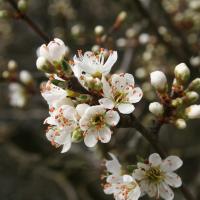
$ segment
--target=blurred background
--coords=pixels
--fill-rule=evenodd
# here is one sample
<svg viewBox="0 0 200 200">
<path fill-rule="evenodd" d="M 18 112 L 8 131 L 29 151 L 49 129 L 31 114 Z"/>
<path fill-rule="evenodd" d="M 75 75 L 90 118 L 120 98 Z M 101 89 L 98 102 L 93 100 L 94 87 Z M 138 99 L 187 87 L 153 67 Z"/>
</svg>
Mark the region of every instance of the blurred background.
<svg viewBox="0 0 200 200">
<path fill-rule="evenodd" d="M 149 152 L 154 152 L 150 145 L 133 129 L 117 129 L 111 143 L 92 149 L 88 149 L 82 144 L 74 144 L 70 151 L 65 154 L 60 154 L 60 149 L 55 149 L 47 140 L 45 136 L 45 129 L 43 122 L 48 115 L 48 107 L 40 94 L 40 83 L 47 80 L 44 73 L 38 71 L 35 64 L 37 58 L 36 50 L 45 41 L 34 32 L 18 14 L 8 0 L 0 0 L 0 122 L 0 200 L 94 200 L 114 199 L 112 197 L 104 194 L 101 185 L 100 175 L 103 170 L 102 164 L 102 155 L 109 151 L 116 153 L 123 164 L 135 164 L 137 155 L 148 158 Z M 128 72 L 133 74 L 137 84 L 141 86 L 144 92 L 144 97 L 141 103 L 136 106 L 135 114 L 146 127 L 151 126 L 153 117 L 148 110 L 148 104 L 156 99 L 156 95 L 149 83 L 149 73 L 156 69 L 162 70 L 167 74 L 169 82 L 172 81 L 174 67 L 181 62 L 185 62 L 191 70 L 192 77 L 198 77 L 200 66 L 200 0 L 109 0 L 45 0 L 41 1 L 27 0 L 14 1 L 22 13 L 26 13 L 29 18 L 51 39 L 55 37 L 61 38 L 69 48 L 68 56 L 69 60 L 79 49 L 96 51 L 101 47 L 118 50 L 119 59 L 113 68 L 113 72 Z M 199 200 L 200 196 L 200 136 L 199 131 L 200 125 L 198 120 L 194 120 L 187 123 L 187 129 L 179 130 L 171 125 L 164 125 L 160 132 L 160 139 L 163 146 L 172 154 L 178 155 L 184 160 L 184 164 L 179 173 L 186 184 Z M 29 86 L 19 81 L 20 73 L 24 70 L 29 71 L 33 79 Z M 184 199 L 181 193 L 177 190 L 175 200 Z"/>
</svg>

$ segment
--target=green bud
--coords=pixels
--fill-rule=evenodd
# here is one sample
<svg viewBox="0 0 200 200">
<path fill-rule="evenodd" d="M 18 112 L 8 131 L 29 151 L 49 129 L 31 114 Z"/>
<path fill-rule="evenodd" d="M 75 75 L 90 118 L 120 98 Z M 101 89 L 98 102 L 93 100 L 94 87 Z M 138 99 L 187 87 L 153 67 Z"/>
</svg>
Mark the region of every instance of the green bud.
<svg viewBox="0 0 200 200">
<path fill-rule="evenodd" d="M 179 129 L 185 129 L 187 125 L 185 121 L 186 120 L 179 118 L 181 119 L 177 119 L 175 123 L 175 126 Z"/>
<path fill-rule="evenodd" d="M 200 91 L 200 78 L 197 78 L 195 79 L 189 84 L 188 89 L 191 90 L 198 92 Z"/>
<path fill-rule="evenodd" d="M 5 19 L 9 17 L 9 14 L 7 10 L 0 10 L 0 19 Z"/>
<path fill-rule="evenodd" d="M 189 103 L 195 103 L 199 98 L 199 94 L 197 92 L 191 91 L 186 93 L 186 98 Z"/>
<path fill-rule="evenodd" d="M 72 141 L 75 142 L 79 142 L 83 139 L 83 135 L 81 130 L 82 129 L 78 128 L 74 130 L 72 134 Z"/>
<path fill-rule="evenodd" d="M 178 107 L 182 105 L 183 103 L 183 99 L 181 98 L 177 98 L 173 100 L 172 101 L 171 105 L 174 107 Z"/>
<path fill-rule="evenodd" d="M 190 77 L 190 71 L 186 64 L 184 63 L 180 63 L 180 64 L 176 66 L 174 72 L 176 80 L 177 78 L 178 83 L 183 84 L 185 84 L 188 80 Z"/>
<path fill-rule="evenodd" d="M 28 5 L 27 0 L 19 0 L 17 5 L 19 10 L 22 12 L 26 12 L 28 7 Z"/>
</svg>

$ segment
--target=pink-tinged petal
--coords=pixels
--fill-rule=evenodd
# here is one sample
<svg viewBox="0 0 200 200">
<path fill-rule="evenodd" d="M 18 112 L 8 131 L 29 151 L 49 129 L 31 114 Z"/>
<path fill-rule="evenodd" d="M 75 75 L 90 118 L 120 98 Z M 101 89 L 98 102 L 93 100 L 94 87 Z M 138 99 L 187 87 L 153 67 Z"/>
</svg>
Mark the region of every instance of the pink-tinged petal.
<svg viewBox="0 0 200 200">
<path fill-rule="evenodd" d="M 122 175 L 121 177 L 120 175 L 121 171 L 117 172 L 119 173 L 113 173 L 113 175 L 109 175 L 106 179 L 106 182 L 113 184 L 118 184 L 122 183 L 123 179 Z"/>
<path fill-rule="evenodd" d="M 144 179 L 145 175 L 145 171 L 140 169 L 135 169 L 132 175 L 136 180 L 140 180 Z"/>
<path fill-rule="evenodd" d="M 86 146 L 90 147 L 94 147 L 97 143 L 98 142 L 97 135 L 97 131 L 95 129 L 91 128 L 87 131 L 87 132 L 84 138 L 84 142 Z"/>
<path fill-rule="evenodd" d="M 111 98 L 112 96 L 112 90 L 108 82 L 104 76 L 103 75 L 101 80 L 103 85 L 103 93 L 104 97 Z"/>
<path fill-rule="evenodd" d="M 155 153 L 154 153 L 150 155 L 149 158 L 149 162 L 151 165 L 151 166 L 155 167 L 160 165 L 162 162 L 162 160 L 159 154 Z"/>
<path fill-rule="evenodd" d="M 165 182 L 169 185 L 176 188 L 180 187 L 182 184 L 182 180 L 181 179 L 176 173 L 170 172 L 171 173 L 166 173 L 165 176 Z"/>
<path fill-rule="evenodd" d="M 106 112 L 105 118 L 106 124 L 110 125 L 111 126 L 116 126 L 118 123 L 120 119 L 120 117 L 118 113 L 119 112 L 117 112 L 113 110 L 110 110 Z"/>
<path fill-rule="evenodd" d="M 122 103 L 118 105 L 118 109 L 120 113 L 125 114 L 129 114 L 133 112 L 135 108 L 132 104 L 126 103 Z"/>
<path fill-rule="evenodd" d="M 168 156 L 163 162 L 161 165 L 161 169 L 166 172 L 169 172 L 174 171 L 181 167 L 183 163 L 183 161 L 177 156 Z"/>
<path fill-rule="evenodd" d="M 49 141 L 53 141 L 55 136 L 55 130 L 52 128 L 50 129 L 46 132 L 46 136 Z"/>
<path fill-rule="evenodd" d="M 137 87 L 132 90 L 129 90 L 128 97 L 130 103 L 136 103 L 140 101 L 143 95 L 143 93 L 141 89 L 142 88 Z"/>
<path fill-rule="evenodd" d="M 58 123 L 57 120 L 53 117 L 49 117 L 45 119 L 44 124 L 55 125 L 59 124 Z"/>
<path fill-rule="evenodd" d="M 109 172 L 115 175 L 119 175 L 121 172 L 121 165 L 118 160 L 115 156 L 114 154 L 110 153 L 108 154 L 111 156 L 112 160 L 107 160 L 105 165 L 108 171 Z"/>
<path fill-rule="evenodd" d="M 112 87 L 116 89 L 118 91 L 123 91 L 125 89 L 126 85 L 126 79 L 124 78 L 124 74 L 113 74 L 111 77 L 111 83 Z"/>
<path fill-rule="evenodd" d="M 118 57 L 117 52 L 118 51 L 115 51 L 111 52 L 108 58 L 103 67 L 104 71 L 103 69 L 103 74 L 106 75 L 109 73 L 112 67 L 117 60 Z"/>
<path fill-rule="evenodd" d="M 60 145 L 64 145 L 64 144 L 69 142 L 70 141 L 71 143 L 71 135 L 72 129 L 68 128 L 69 129 L 63 129 L 58 132 L 55 136 L 55 137 L 54 141 L 58 144 Z"/>
<path fill-rule="evenodd" d="M 159 193 L 160 197 L 161 197 L 166 200 L 170 200 L 174 199 L 174 194 L 170 187 L 166 184 L 163 182 L 159 185 Z"/>
<path fill-rule="evenodd" d="M 103 98 L 99 100 L 99 102 L 104 108 L 109 109 L 113 109 L 114 107 L 114 102 L 109 98 Z"/>
<path fill-rule="evenodd" d="M 111 135 L 112 133 L 110 129 L 111 128 L 105 127 L 103 129 L 102 127 L 99 131 L 98 129 L 98 137 L 102 143 L 108 143 L 111 139 Z"/>
<path fill-rule="evenodd" d="M 135 83 L 133 75 L 128 73 L 125 73 L 124 76 L 125 80 L 126 78 L 126 83 L 129 85 L 134 86 Z"/>
</svg>

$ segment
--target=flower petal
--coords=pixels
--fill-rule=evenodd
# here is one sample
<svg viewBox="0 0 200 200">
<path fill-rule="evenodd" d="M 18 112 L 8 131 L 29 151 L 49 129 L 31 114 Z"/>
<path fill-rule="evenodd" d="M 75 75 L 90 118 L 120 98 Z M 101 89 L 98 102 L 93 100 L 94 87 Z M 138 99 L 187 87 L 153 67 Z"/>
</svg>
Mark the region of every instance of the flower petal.
<svg viewBox="0 0 200 200">
<path fill-rule="evenodd" d="M 90 106 L 87 104 L 81 104 L 77 105 L 76 109 L 79 115 L 79 116 L 83 116 L 83 115 L 85 112 Z"/>
<path fill-rule="evenodd" d="M 148 187 L 147 192 L 150 197 L 156 197 L 158 192 L 157 185 L 154 183 L 149 183 Z"/>
<path fill-rule="evenodd" d="M 109 98 L 103 98 L 99 100 L 99 102 L 104 108 L 109 109 L 113 109 L 114 107 L 114 102 Z"/>
<path fill-rule="evenodd" d="M 126 83 L 129 85 L 134 86 L 135 83 L 133 75 L 128 73 L 125 73 L 124 76 L 125 80 L 126 78 Z"/>
<path fill-rule="evenodd" d="M 97 137 L 97 133 L 95 129 L 91 128 L 87 131 L 85 138 L 84 136 L 84 142 L 86 146 L 90 147 L 94 147 L 97 143 L 98 142 Z"/>
<path fill-rule="evenodd" d="M 182 184 L 182 180 L 181 179 L 176 173 L 170 172 L 171 173 L 167 173 L 165 176 L 165 182 L 169 185 L 176 188 L 180 187 Z"/>
<path fill-rule="evenodd" d="M 111 128 L 105 127 L 103 129 L 102 127 L 99 131 L 98 129 L 98 136 L 101 142 L 104 143 L 108 143 L 109 142 L 111 138 L 111 133 L 112 133 L 110 129 Z"/>
<path fill-rule="evenodd" d="M 174 171 L 181 167 L 183 163 L 183 161 L 177 156 L 168 156 L 163 162 L 161 165 L 161 169 L 166 172 Z"/>
<path fill-rule="evenodd" d="M 135 188 L 130 191 L 128 195 L 128 199 L 126 200 L 138 200 L 141 194 L 141 191 L 139 186 L 137 185 Z M 135 184 L 137 184 L 136 182 Z"/>
<path fill-rule="evenodd" d="M 123 175 L 123 182 L 129 184 L 127 183 L 131 183 L 133 181 L 133 177 L 129 175 Z"/>
<path fill-rule="evenodd" d="M 107 160 L 105 165 L 108 171 L 109 172 L 115 175 L 119 175 L 121 171 L 121 165 L 118 160 L 115 156 L 114 154 L 110 153 L 109 154 L 112 158 L 112 160 Z"/>
<path fill-rule="evenodd" d="M 103 93 L 104 97 L 110 98 L 111 96 L 112 98 L 112 90 L 108 82 L 104 76 L 103 75 L 101 80 L 103 85 Z"/>
<path fill-rule="evenodd" d="M 159 154 L 155 153 L 154 153 L 150 155 L 149 158 L 149 163 L 154 167 L 159 166 L 162 162 L 162 160 Z"/>
<path fill-rule="evenodd" d="M 65 139 L 65 144 L 64 142 L 63 147 L 61 153 L 64 153 L 68 151 L 71 147 L 71 136 L 69 133 L 68 135 Z"/>
<path fill-rule="evenodd" d="M 160 197 L 161 197 L 166 200 L 170 200 L 174 199 L 174 194 L 170 187 L 166 184 L 163 182 L 159 185 L 159 193 Z"/>
<path fill-rule="evenodd" d="M 118 57 L 117 52 L 118 51 L 115 51 L 111 52 L 108 58 L 103 67 L 103 69 L 104 67 L 103 74 L 107 75 L 110 71 L 112 67 L 117 60 Z"/>
<path fill-rule="evenodd" d="M 132 175 L 136 180 L 140 180 L 144 179 L 145 175 L 145 171 L 140 169 L 135 169 Z"/>
<path fill-rule="evenodd" d="M 118 109 L 120 113 L 125 114 L 129 114 L 133 112 L 135 108 L 132 104 L 126 103 L 122 103 L 118 105 Z"/>
<path fill-rule="evenodd" d="M 128 97 L 130 103 L 136 103 L 140 101 L 143 95 L 143 93 L 141 89 L 142 88 L 137 87 L 132 90 L 129 90 Z"/>
<path fill-rule="evenodd" d="M 106 123 L 111 126 L 116 126 L 118 123 L 120 119 L 120 117 L 118 113 L 119 112 L 113 111 L 115 110 L 110 110 L 106 112 L 105 119 Z"/>
</svg>

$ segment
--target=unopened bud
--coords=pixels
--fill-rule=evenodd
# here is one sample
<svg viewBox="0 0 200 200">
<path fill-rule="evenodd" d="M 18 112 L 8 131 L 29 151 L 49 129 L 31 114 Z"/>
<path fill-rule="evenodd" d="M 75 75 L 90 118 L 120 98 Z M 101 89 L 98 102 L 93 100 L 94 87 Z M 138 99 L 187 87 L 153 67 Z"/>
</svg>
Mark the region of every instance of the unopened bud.
<svg viewBox="0 0 200 200">
<path fill-rule="evenodd" d="M 19 0 L 17 5 L 19 10 L 23 12 L 25 12 L 26 11 L 28 7 L 27 0 Z"/>
<path fill-rule="evenodd" d="M 122 11 L 118 14 L 117 21 L 118 19 L 121 23 L 122 22 L 126 19 L 127 15 L 127 12 L 126 11 Z"/>
<path fill-rule="evenodd" d="M 5 19 L 10 16 L 9 15 L 9 14 L 7 10 L 0 10 L 0 19 Z"/>
<path fill-rule="evenodd" d="M 188 89 L 191 90 L 199 92 L 200 90 L 200 78 L 197 78 L 193 80 L 189 85 Z"/>
<path fill-rule="evenodd" d="M 159 92 L 166 92 L 167 90 L 167 79 L 164 73 L 160 71 L 155 71 L 151 73 L 150 76 L 152 86 Z"/>
<path fill-rule="evenodd" d="M 16 61 L 14 60 L 10 60 L 8 63 L 8 68 L 11 72 L 12 71 L 16 70 L 18 66 Z"/>
<path fill-rule="evenodd" d="M 10 74 L 9 71 L 3 71 L 2 73 L 2 77 L 5 79 L 9 78 Z"/>
<path fill-rule="evenodd" d="M 186 120 L 179 118 L 181 119 L 177 119 L 175 122 L 175 126 L 179 129 L 185 129 L 187 126 L 186 122 L 184 121 Z"/>
<path fill-rule="evenodd" d="M 195 103 L 199 98 L 199 94 L 197 92 L 191 91 L 189 92 L 187 92 L 186 95 L 187 101 L 190 103 Z"/>
<path fill-rule="evenodd" d="M 181 63 L 175 67 L 174 73 L 176 78 L 178 82 L 178 83 L 183 84 L 186 82 L 187 82 L 190 77 L 190 71 L 186 64 L 185 63 Z"/>
<path fill-rule="evenodd" d="M 153 114 L 158 117 L 162 116 L 164 112 L 164 108 L 163 105 L 158 102 L 152 102 L 154 103 L 150 103 L 149 107 L 149 111 Z"/>
<path fill-rule="evenodd" d="M 103 34 L 104 31 L 104 27 L 100 25 L 99 25 L 95 27 L 94 31 L 96 35 L 100 35 Z"/>
<path fill-rule="evenodd" d="M 183 103 L 183 99 L 181 98 L 175 98 L 177 99 L 173 99 L 171 103 L 172 106 L 174 107 L 178 107 L 182 105 Z"/>
<path fill-rule="evenodd" d="M 75 142 L 79 142 L 83 139 L 83 135 L 81 130 L 79 129 L 81 128 L 78 128 L 74 130 L 72 134 L 72 141 Z"/>
<path fill-rule="evenodd" d="M 45 71 L 49 68 L 49 64 L 45 57 L 41 56 L 39 57 L 38 58 L 36 62 L 36 66 L 38 70 Z"/>
<path fill-rule="evenodd" d="M 189 106 L 189 107 L 185 109 L 185 113 L 187 117 L 191 119 L 200 118 L 200 105 L 193 105 Z"/>
<path fill-rule="evenodd" d="M 22 83 L 27 84 L 31 83 L 33 80 L 32 76 L 28 71 L 24 70 L 22 70 L 19 74 L 19 78 Z"/>
</svg>

